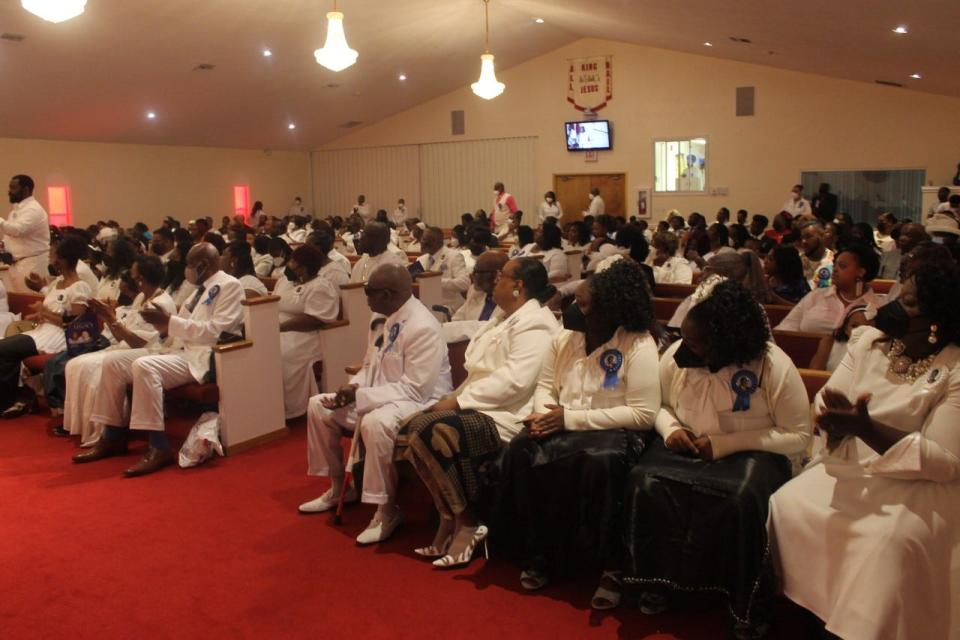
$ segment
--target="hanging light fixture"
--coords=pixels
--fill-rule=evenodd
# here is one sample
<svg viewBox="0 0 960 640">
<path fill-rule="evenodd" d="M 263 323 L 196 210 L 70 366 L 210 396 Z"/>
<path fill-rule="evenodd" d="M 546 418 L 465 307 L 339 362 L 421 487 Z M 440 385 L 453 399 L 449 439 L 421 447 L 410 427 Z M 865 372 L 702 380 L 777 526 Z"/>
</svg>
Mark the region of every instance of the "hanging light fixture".
<svg viewBox="0 0 960 640">
<path fill-rule="evenodd" d="M 481 57 L 481 72 L 478 81 L 471 85 L 473 93 L 486 100 L 490 100 L 500 95 L 505 90 L 505 85 L 497 80 L 495 75 L 494 60 L 494 55 L 490 53 L 489 44 L 489 15 L 488 6 L 489 0 L 483 0 L 485 12 L 485 52 Z"/>
<path fill-rule="evenodd" d="M 326 40 L 323 47 L 315 51 L 315 56 L 317 63 L 333 71 L 338 72 L 354 64 L 358 56 L 358 52 L 350 48 L 346 41 L 343 25 L 344 16 L 342 12 L 337 11 L 337 2 L 334 0 L 334 10 L 326 14 L 328 20 Z"/>
<path fill-rule="evenodd" d="M 50 22 L 57 23 L 65 21 L 81 15 L 85 11 L 86 0 L 22 0 L 21 3 L 24 9 L 33 14 L 41 18 Z"/>
</svg>

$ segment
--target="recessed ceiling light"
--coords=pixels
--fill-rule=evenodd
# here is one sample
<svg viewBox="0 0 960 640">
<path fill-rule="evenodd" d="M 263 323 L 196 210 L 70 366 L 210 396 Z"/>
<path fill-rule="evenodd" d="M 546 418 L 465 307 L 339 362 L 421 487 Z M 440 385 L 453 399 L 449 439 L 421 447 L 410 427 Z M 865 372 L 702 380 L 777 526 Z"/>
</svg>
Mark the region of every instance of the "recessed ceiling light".
<svg viewBox="0 0 960 640">
<path fill-rule="evenodd" d="M 922 78 L 921 74 L 917 73 L 915 73 L 910 75 L 910 78 L 916 79 L 920 79 Z"/>
<path fill-rule="evenodd" d="M 408 77 L 404 74 L 400 74 L 397 78 L 401 81 L 405 81 L 407 78 Z"/>
<path fill-rule="evenodd" d="M 296 127 L 295 123 L 292 123 L 292 122 L 288 124 L 288 130 L 295 130 L 296 128 Z"/>
<path fill-rule="evenodd" d="M 539 17 L 534 19 L 535 23 L 539 24 L 543 24 L 545 22 L 543 18 L 542 18 Z"/>
<path fill-rule="evenodd" d="M 906 34 L 908 33 L 908 29 L 906 25 L 900 25 L 891 30 L 895 33 L 900 34 Z"/>
<path fill-rule="evenodd" d="M 154 111 L 148 111 L 145 116 L 149 119 L 156 119 L 157 115 Z"/>
<path fill-rule="evenodd" d="M 707 47 L 713 47 L 713 45 L 711 42 L 708 41 L 703 43 L 703 45 Z"/>
<path fill-rule="evenodd" d="M 268 48 L 263 48 L 262 53 L 263 57 L 271 57 L 272 55 L 272 51 Z"/>
</svg>

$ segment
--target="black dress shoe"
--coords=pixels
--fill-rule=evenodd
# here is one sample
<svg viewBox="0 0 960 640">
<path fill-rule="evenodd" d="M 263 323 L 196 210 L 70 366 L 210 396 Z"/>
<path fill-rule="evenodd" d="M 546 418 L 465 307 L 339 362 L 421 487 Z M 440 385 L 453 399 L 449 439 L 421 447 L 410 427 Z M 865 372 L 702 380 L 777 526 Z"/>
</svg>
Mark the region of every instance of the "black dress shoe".
<svg viewBox="0 0 960 640">
<path fill-rule="evenodd" d="M 87 463 L 114 456 L 123 455 L 127 454 L 127 443 L 125 439 L 121 440 L 109 441 L 102 436 L 93 447 L 87 451 L 74 455 L 72 459 L 74 463 Z"/>
<path fill-rule="evenodd" d="M 7 419 L 14 419 L 32 411 L 34 407 L 34 400 L 18 400 L 0 414 L 0 418 Z"/>
<path fill-rule="evenodd" d="M 171 449 L 159 449 L 150 447 L 141 460 L 123 472 L 124 476 L 129 477 L 136 477 L 146 475 L 157 471 L 164 467 L 173 463 L 174 459 Z"/>
<path fill-rule="evenodd" d="M 50 428 L 50 434 L 57 437 L 70 437 L 71 434 L 68 430 L 64 429 L 62 425 L 58 425 Z"/>
</svg>

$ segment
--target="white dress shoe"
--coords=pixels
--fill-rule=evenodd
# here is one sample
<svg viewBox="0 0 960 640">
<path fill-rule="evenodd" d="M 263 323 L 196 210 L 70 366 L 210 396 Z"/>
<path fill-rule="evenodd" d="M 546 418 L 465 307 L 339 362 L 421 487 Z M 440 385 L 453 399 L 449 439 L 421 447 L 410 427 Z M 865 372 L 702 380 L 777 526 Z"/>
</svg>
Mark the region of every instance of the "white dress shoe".
<svg viewBox="0 0 960 640">
<path fill-rule="evenodd" d="M 335 495 L 332 489 L 328 489 L 323 495 L 313 500 L 304 503 L 299 506 L 300 513 L 322 513 L 336 508 L 339 500 L 339 495 Z M 346 491 L 344 503 L 351 503 L 357 501 L 357 493 L 355 488 L 351 486 Z"/>
<path fill-rule="evenodd" d="M 378 509 L 370 523 L 366 529 L 358 535 L 356 539 L 357 543 L 364 545 L 381 542 L 389 538 L 402 522 L 403 518 L 399 509 L 395 508 L 387 512 L 382 512 Z"/>
</svg>

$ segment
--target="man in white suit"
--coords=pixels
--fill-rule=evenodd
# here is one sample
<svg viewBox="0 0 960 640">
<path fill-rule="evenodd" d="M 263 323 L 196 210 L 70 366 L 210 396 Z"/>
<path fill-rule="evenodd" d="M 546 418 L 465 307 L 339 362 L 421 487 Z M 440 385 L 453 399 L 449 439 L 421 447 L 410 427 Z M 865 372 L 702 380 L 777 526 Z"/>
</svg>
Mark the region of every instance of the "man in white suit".
<svg viewBox="0 0 960 640">
<path fill-rule="evenodd" d="M 331 478 L 331 488 L 320 497 L 299 506 L 301 513 L 319 513 L 335 508 L 343 490 L 345 502 L 357 501 L 355 487 L 344 487 L 344 468 L 341 434 L 358 430 L 365 449 L 362 501 L 379 505 L 368 527 L 356 539 L 362 545 L 386 540 L 403 520 L 396 504 L 396 472 L 393 462 L 395 440 L 402 419 L 431 405 L 452 389 L 450 368 L 445 343 L 440 336 L 440 325 L 429 310 L 412 295 L 412 280 L 406 268 L 395 265 L 382 265 L 373 272 L 365 288 L 368 303 L 373 314 L 367 349 L 361 370 L 335 394 L 321 394 L 311 398 L 308 407 L 308 474 Z"/>
<path fill-rule="evenodd" d="M 198 287 L 192 298 L 182 305 L 178 314 L 172 317 L 157 307 L 146 307 L 140 312 L 144 319 L 169 337 L 158 353 L 139 348 L 112 352 L 104 358 L 99 392 L 94 402 L 91 420 L 106 425 L 103 435 L 91 450 L 74 456 L 74 463 L 84 463 L 126 453 L 128 429 L 123 427 L 127 385 L 133 386 L 129 428 L 149 431 L 149 448 L 143 458 L 123 473 L 128 477 L 146 475 L 172 463 L 174 457 L 164 432 L 163 391 L 193 382 L 203 382 L 210 370 L 211 350 L 223 332 L 238 333 L 243 319 L 241 303 L 245 296 L 241 282 L 219 269 L 219 255 L 215 247 L 207 242 L 192 247 L 187 257 L 186 281 Z"/>
<path fill-rule="evenodd" d="M 444 246 L 443 231 L 437 227 L 428 227 L 424 232 L 421 239 L 421 244 L 424 254 L 417 259 L 423 271 L 441 273 L 441 286 L 443 303 L 452 313 L 458 310 L 464 303 L 464 297 L 470 285 L 470 271 L 466 265 L 464 257 L 461 252 Z"/>
</svg>

